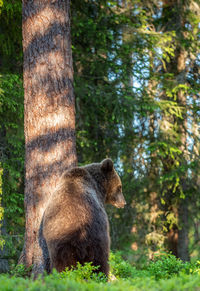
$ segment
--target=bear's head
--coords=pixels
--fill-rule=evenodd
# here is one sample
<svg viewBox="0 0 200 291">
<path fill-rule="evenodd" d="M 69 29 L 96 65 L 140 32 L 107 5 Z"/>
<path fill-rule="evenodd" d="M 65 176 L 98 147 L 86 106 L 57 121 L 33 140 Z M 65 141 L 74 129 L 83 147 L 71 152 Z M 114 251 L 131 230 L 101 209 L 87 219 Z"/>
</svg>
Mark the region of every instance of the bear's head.
<svg viewBox="0 0 200 291">
<path fill-rule="evenodd" d="M 105 182 L 104 186 L 106 193 L 105 202 L 114 206 L 118 208 L 123 208 L 126 204 L 122 191 L 122 184 L 120 178 L 114 168 L 114 167 L 113 163 L 111 159 L 107 158 L 101 162 L 101 170 L 105 178 Z"/>
</svg>

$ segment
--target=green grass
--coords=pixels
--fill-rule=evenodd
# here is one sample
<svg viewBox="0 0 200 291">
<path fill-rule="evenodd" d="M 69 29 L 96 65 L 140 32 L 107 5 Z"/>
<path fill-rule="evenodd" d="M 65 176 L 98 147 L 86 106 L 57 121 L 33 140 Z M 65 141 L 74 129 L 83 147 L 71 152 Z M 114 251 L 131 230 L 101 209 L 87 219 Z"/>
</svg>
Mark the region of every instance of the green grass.
<svg viewBox="0 0 200 291">
<path fill-rule="evenodd" d="M 154 291 L 176 291 L 183 290 L 200 291 L 200 261 L 193 264 L 188 263 L 184 263 L 171 255 L 163 255 L 157 258 L 155 261 L 147 263 L 144 268 L 139 270 L 127 262 L 123 260 L 119 254 L 111 254 L 110 262 L 111 270 L 111 277 L 116 279 L 111 282 L 111 279 L 107 282 L 103 274 L 96 275 L 93 271 L 94 267 L 87 263 L 85 266 L 78 265 L 77 270 L 67 270 L 61 273 L 54 272 L 50 275 L 36 280 L 21 277 L 24 270 L 22 266 L 17 267 L 13 272 L 14 275 L 0 275 L 0 290 L 5 291 L 10 291 L 14 290 L 19 291 L 25 290 L 32 291 L 37 291 L 41 290 L 48 291 L 62 291 L 67 290 L 74 291 L 79 290 L 83 291 L 88 290 L 94 290 L 96 291 L 105 290 L 116 291 L 114 290 L 140 291 L 145 290 Z"/>
</svg>

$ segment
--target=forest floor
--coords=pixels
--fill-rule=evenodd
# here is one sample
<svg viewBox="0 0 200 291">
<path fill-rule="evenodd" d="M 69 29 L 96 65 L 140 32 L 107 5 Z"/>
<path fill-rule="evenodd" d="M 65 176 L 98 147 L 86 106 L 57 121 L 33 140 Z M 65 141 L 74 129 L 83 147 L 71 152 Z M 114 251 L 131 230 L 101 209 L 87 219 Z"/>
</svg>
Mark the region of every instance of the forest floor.
<svg viewBox="0 0 200 291">
<path fill-rule="evenodd" d="M 173 291 L 185 290 L 190 291 L 200 291 L 200 261 L 196 261 L 195 263 L 184 263 L 171 255 L 162 255 L 155 260 L 147 263 L 142 269 L 138 269 L 126 261 L 122 259 L 120 255 L 112 253 L 110 261 L 111 273 L 109 280 L 107 281 L 103 274 L 97 274 L 93 272 L 94 268 L 90 263 L 83 266 L 78 265 L 77 270 L 67 270 L 61 273 L 53 272 L 53 274 L 40 277 L 35 280 L 28 278 L 28 274 L 22 265 L 15 268 L 10 274 L 0 275 L 0 290 L 5 291 L 25 291 L 61 291 L 68 290 L 72 291 L 83 290 L 93 290 L 98 291 L 102 290 L 115 291 L 121 290 L 140 291 L 146 290 L 151 291 Z"/>
</svg>

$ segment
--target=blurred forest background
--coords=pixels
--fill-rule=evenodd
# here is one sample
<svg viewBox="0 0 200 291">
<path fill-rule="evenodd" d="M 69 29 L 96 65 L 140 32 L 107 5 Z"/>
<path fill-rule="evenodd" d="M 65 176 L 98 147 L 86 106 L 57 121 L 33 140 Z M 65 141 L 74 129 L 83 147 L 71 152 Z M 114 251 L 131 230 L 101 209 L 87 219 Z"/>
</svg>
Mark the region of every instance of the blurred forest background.
<svg viewBox="0 0 200 291">
<path fill-rule="evenodd" d="M 78 161 L 80 165 L 100 161 L 106 157 L 113 159 L 122 179 L 124 195 L 128 205 L 121 211 L 108 206 L 111 232 L 112 250 L 122 250 L 124 256 L 140 265 L 157 253 L 163 251 L 169 251 L 185 261 L 197 258 L 200 252 L 200 162 L 199 158 L 200 146 L 200 66 L 199 35 L 200 5 L 198 0 L 165 0 L 161 1 L 147 0 L 114 1 L 96 0 L 73 0 L 71 4 L 71 25 L 74 74 L 74 83 L 76 102 L 76 128 Z M 2 0 L 0 4 L 0 186 L 1 246 L 5 245 L 0 254 L 0 265 L 3 270 L 8 269 L 8 264 L 16 263 L 23 245 L 24 229 L 24 209 L 23 205 L 24 175 L 23 87 L 22 78 L 23 55 L 22 50 L 21 0 Z"/>
</svg>

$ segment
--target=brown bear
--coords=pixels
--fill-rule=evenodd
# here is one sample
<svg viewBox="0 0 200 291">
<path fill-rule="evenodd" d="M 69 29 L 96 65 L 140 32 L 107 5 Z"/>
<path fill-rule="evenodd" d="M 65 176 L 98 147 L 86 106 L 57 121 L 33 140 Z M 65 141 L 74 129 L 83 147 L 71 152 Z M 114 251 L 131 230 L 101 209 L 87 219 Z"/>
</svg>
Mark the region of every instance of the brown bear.
<svg viewBox="0 0 200 291">
<path fill-rule="evenodd" d="M 108 261 L 110 246 L 109 225 L 107 215 L 104 208 L 105 203 L 109 203 L 119 208 L 123 208 L 126 203 L 122 191 L 121 181 L 115 170 L 111 159 L 106 159 L 99 163 L 94 163 L 81 167 L 77 167 L 65 172 L 55 192 L 50 199 L 49 203 L 45 211 L 43 219 L 43 236 L 46 241 L 50 258 L 50 271 L 54 268 L 58 271 L 62 271 L 67 267 L 76 266 L 77 262 L 81 263 L 90 262 L 95 266 L 100 266 L 97 272 L 102 272 L 108 275 L 109 269 Z"/>
</svg>

